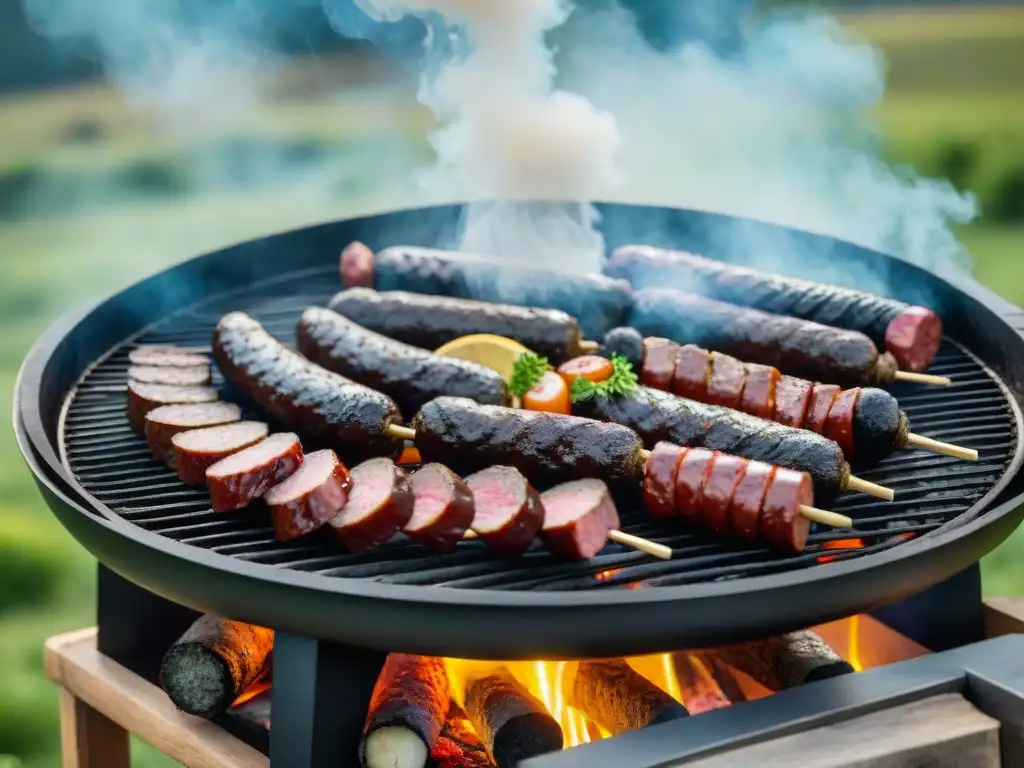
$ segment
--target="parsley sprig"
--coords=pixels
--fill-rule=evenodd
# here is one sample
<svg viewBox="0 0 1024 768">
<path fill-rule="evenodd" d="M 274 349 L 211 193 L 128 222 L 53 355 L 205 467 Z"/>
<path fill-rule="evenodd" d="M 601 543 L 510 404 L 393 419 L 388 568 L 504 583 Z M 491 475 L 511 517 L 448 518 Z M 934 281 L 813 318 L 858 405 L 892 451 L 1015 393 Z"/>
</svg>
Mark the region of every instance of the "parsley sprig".
<svg viewBox="0 0 1024 768">
<path fill-rule="evenodd" d="M 593 382 L 581 377 L 574 381 L 570 391 L 570 398 L 573 403 L 577 403 L 597 397 L 603 397 L 628 394 L 636 389 L 639 379 L 633 370 L 632 365 L 625 357 L 613 353 L 610 359 L 613 367 L 613 374 L 603 382 Z"/>
<path fill-rule="evenodd" d="M 549 367 L 548 359 L 532 353 L 523 353 L 514 364 L 512 375 L 508 383 L 508 390 L 515 396 L 522 398 L 539 382 Z"/>
</svg>

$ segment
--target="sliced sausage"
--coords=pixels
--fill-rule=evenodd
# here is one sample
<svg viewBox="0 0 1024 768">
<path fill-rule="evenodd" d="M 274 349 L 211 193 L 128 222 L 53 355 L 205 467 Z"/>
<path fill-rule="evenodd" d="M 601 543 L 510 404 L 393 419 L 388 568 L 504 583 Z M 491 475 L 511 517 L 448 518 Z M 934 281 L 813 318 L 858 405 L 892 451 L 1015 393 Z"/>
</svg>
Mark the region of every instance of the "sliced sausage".
<svg viewBox="0 0 1024 768">
<path fill-rule="evenodd" d="M 173 462 L 180 480 L 188 485 L 201 486 L 206 483 L 206 470 L 223 459 L 260 442 L 267 437 L 269 430 L 267 423 L 251 421 L 245 421 L 223 425 L 180 432 L 172 437 L 172 442 L 174 458 Z"/>
<path fill-rule="evenodd" d="M 264 501 L 269 508 L 276 539 L 283 541 L 292 540 L 320 528 L 340 513 L 347 500 L 352 483 L 349 472 L 332 450 L 321 450 L 305 455 L 301 466 L 283 482 L 270 489 L 264 496 Z"/>
<path fill-rule="evenodd" d="M 800 512 L 800 505 L 813 505 L 812 482 L 807 474 L 779 467 L 775 473 L 765 495 L 759 520 L 759 531 L 762 538 L 772 547 L 797 552 L 802 551 L 809 535 L 810 523 Z"/>
<path fill-rule="evenodd" d="M 838 443 L 848 460 L 853 458 L 855 453 L 854 428 L 856 411 L 862 389 L 857 388 L 842 391 L 832 406 L 825 427 L 824 436 Z"/>
<path fill-rule="evenodd" d="M 408 524 L 414 509 L 414 498 L 408 473 L 388 458 L 375 458 L 362 463 L 351 470 L 352 485 L 347 502 L 341 513 L 329 522 L 335 533 L 344 545 L 352 552 L 365 551 L 386 543 L 396 533 Z"/>
<path fill-rule="evenodd" d="M 360 241 L 352 241 L 342 252 L 340 258 L 340 274 L 342 284 L 347 287 L 357 287 L 372 288 L 374 283 L 374 263 L 375 257 L 373 251 Z"/>
<path fill-rule="evenodd" d="M 472 524 L 475 510 L 473 494 L 464 481 L 444 465 L 433 463 L 425 465 L 413 474 L 411 480 L 411 489 L 414 496 L 414 507 L 412 516 L 404 528 L 405 533 L 434 550 L 445 552 L 453 550 L 462 539 Z"/>
<path fill-rule="evenodd" d="M 209 384 L 211 380 L 211 370 L 209 364 L 202 366 L 179 367 L 159 366 L 131 366 L 128 370 L 128 379 L 142 383 L 153 384 L 162 384 L 176 386 L 201 386 Z"/>
<path fill-rule="evenodd" d="M 941 319 L 931 310 L 916 305 L 907 308 L 891 320 L 886 330 L 884 339 L 887 350 L 894 356 L 902 369 L 919 372 L 925 371 L 936 355 L 941 344 L 943 329 Z"/>
<path fill-rule="evenodd" d="M 647 462 L 643 482 L 644 503 L 651 517 L 657 519 L 665 519 L 674 517 L 676 513 L 675 492 L 675 483 L 679 465 L 688 449 L 666 442 L 658 442 L 650 453 Z"/>
<path fill-rule="evenodd" d="M 594 479 L 585 479 L 566 483 L 548 490 L 540 496 L 544 511 L 544 522 L 540 536 L 550 551 L 562 557 L 574 560 L 583 560 L 596 556 L 604 547 L 611 531 L 619 527 L 619 516 L 607 485 L 602 481 Z"/>
<path fill-rule="evenodd" d="M 540 496 L 521 473 L 513 467 L 495 466 L 471 475 L 464 480 L 473 494 L 476 510 L 472 526 L 474 532 L 498 554 L 504 556 L 513 556 L 521 554 L 528 548 L 543 526 L 545 515 Z"/>
<path fill-rule="evenodd" d="M 173 437 L 181 432 L 237 422 L 241 419 L 241 410 L 237 405 L 230 403 L 217 402 L 211 403 L 160 406 L 146 413 L 144 431 L 147 442 L 154 456 L 163 461 L 172 460 L 174 454 Z"/>
<path fill-rule="evenodd" d="M 163 405 L 209 403 L 216 402 L 219 396 L 217 390 L 209 387 L 185 387 L 156 384 L 147 384 L 129 381 L 127 389 L 126 412 L 130 426 L 138 434 L 143 435 L 145 430 L 145 416 L 151 411 Z"/>
<path fill-rule="evenodd" d="M 168 346 L 144 346 L 129 352 L 129 361 L 132 366 L 178 367 L 191 368 L 203 366 L 209 366 L 210 360 L 204 355 Z"/>
<path fill-rule="evenodd" d="M 284 481 L 295 472 L 303 461 L 303 453 L 298 436 L 293 433 L 277 433 L 252 446 L 229 456 L 210 466 L 206 471 L 206 483 L 209 489 L 213 509 L 218 513 L 240 509 L 260 498 L 273 487 Z"/>
<path fill-rule="evenodd" d="M 823 434 L 830 410 L 841 392 L 841 388 L 836 385 L 816 383 L 813 387 L 811 401 L 805 421 L 804 428 L 819 434 Z"/>
<path fill-rule="evenodd" d="M 701 505 L 701 494 L 713 465 L 715 452 L 701 448 L 693 448 L 688 451 L 680 463 L 675 482 L 675 497 L 676 511 L 679 518 L 692 525 L 700 525 L 704 523 Z"/>
<path fill-rule="evenodd" d="M 752 415 L 768 420 L 772 420 L 776 409 L 776 390 L 781 374 L 776 368 L 758 364 L 745 364 L 746 378 L 739 410 Z"/>
<path fill-rule="evenodd" d="M 759 520 L 765 495 L 777 468 L 761 462 L 751 461 L 747 466 L 743 477 L 737 486 L 730 504 L 728 513 L 729 517 L 730 529 L 737 538 L 752 541 L 758 539 Z"/>
<path fill-rule="evenodd" d="M 703 510 L 703 522 L 714 534 L 725 535 L 730 531 L 729 508 L 737 487 L 744 477 L 749 461 L 732 455 L 718 453 L 715 457 L 710 473 L 702 490 L 701 499 Z"/>
<path fill-rule="evenodd" d="M 711 355 L 712 364 L 710 377 L 708 383 L 706 403 L 734 409 L 738 409 L 742 400 L 745 383 L 746 371 L 743 363 L 730 356 L 714 352 Z"/>
<path fill-rule="evenodd" d="M 649 337 L 644 339 L 644 356 L 640 379 L 643 384 L 652 388 L 667 391 L 671 390 L 676 364 L 676 356 L 680 348 L 678 343 L 663 338 Z"/>
<path fill-rule="evenodd" d="M 805 422 L 813 391 L 813 384 L 806 380 L 783 375 L 779 380 L 776 388 L 774 421 L 795 428 L 802 428 Z"/>
<path fill-rule="evenodd" d="M 702 402 L 706 402 L 708 391 L 708 383 L 711 376 L 712 365 L 710 352 L 694 345 L 686 345 L 681 347 L 677 354 L 673 380 L 672 391 L 679 396 Z"/>
</svg>

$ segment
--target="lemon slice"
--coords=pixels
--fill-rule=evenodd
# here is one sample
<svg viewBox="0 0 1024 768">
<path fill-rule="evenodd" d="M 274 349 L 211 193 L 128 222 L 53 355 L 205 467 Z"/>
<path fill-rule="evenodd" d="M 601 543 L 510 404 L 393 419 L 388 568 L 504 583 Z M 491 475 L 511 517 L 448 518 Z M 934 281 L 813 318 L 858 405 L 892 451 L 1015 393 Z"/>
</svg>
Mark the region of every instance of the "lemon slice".
<svg viewBox="0 0 1024 768">
<path fill-rule="evenodd" d="M 515 364 L 523 353 L 530 353 L 529 349 L 511 338 L 490 334 L 474 334 L 455 339 L 435 350 L 435 354 L 459 359 L 480 364 L 493 369 L 507 381 L 511 378 Z"/>
</svg>

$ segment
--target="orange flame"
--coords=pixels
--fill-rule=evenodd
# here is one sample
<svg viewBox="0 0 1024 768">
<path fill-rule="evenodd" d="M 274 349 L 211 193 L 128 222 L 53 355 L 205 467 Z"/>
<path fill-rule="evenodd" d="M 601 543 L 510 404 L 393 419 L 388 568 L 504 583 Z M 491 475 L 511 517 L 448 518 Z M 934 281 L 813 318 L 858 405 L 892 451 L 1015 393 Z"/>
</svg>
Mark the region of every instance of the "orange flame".
<svg viewBox="0 0 1024 768">
<path fill-rule="evenodd" d="M 826 541 L 822 543 L 822 549 L 839 550 L 848 550 L 864 548 L 864 544 L 863 540 L 859 538 L 853 539 L 846 539 Z M 818 557 L 819 563 L 823 564 L 831 562 L 837 559 L 835 555 L 823 555 Z"/>
<path fill-rule="evenodd" d="M 272 686 L 270 682 L 260 680 L 253 683 L 241 693 L 231 705 L 233 707 L 239 706 L 249 701 L 263 693 L 271 689 Z"/>
</svg>

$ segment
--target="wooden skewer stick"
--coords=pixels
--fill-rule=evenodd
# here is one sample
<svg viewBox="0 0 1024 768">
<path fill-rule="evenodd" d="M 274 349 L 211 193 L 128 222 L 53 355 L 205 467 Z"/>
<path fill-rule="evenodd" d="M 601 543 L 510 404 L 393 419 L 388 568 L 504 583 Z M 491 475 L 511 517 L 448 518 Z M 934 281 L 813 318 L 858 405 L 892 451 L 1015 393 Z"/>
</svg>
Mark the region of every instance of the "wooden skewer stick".
<svg viewBox="0 0 1024 768">
<path fill-rule="evenodd" d="M 415 430 L 407 427 L 395 425 L 390 425 L 385 429 L 388 436 L 395 439 L 410 440 L 415 440 L 416 434 Z"/>
<path fill-rule="evenodd" d="M 610 540 L 646 553 L 659 559 L 668 560 L 672 558 L 672 551 L 670 547 L 660 544 L 613 529 L 609 534 Z M 464 541 L 479 538 L 475 531 L 469 530 L 463 536 Z"/>
<path fill-rule="evenodd" d="M 892 489 L 849 475 L 845 484 L 844 489 L 849 491 L 860 492 L 887 501 L 892 501 L 894 498 L 894 493 Z"/>
<path fill-rule="evenodd" d="M 910 446 L 961 459 L 971 461 L 977 461 L 979 457 L 978 450 L 965 448 L 912 433 L 907 436 L 907 445 Z"/>
<path fill-rule="evenodd" d="M 948 377 L 905 371 L 896 371 L 894 379 L 898 381 L 945 386 L 951 385 L 952 380 Z"/>
<path fill-rule="evenodd" d="M 813 522 L 836 528 L 853 528 L 853 518 L 841 514 L 804 505 L 800 505 L 799 510 L 801 516 Z"/>
</svg>

